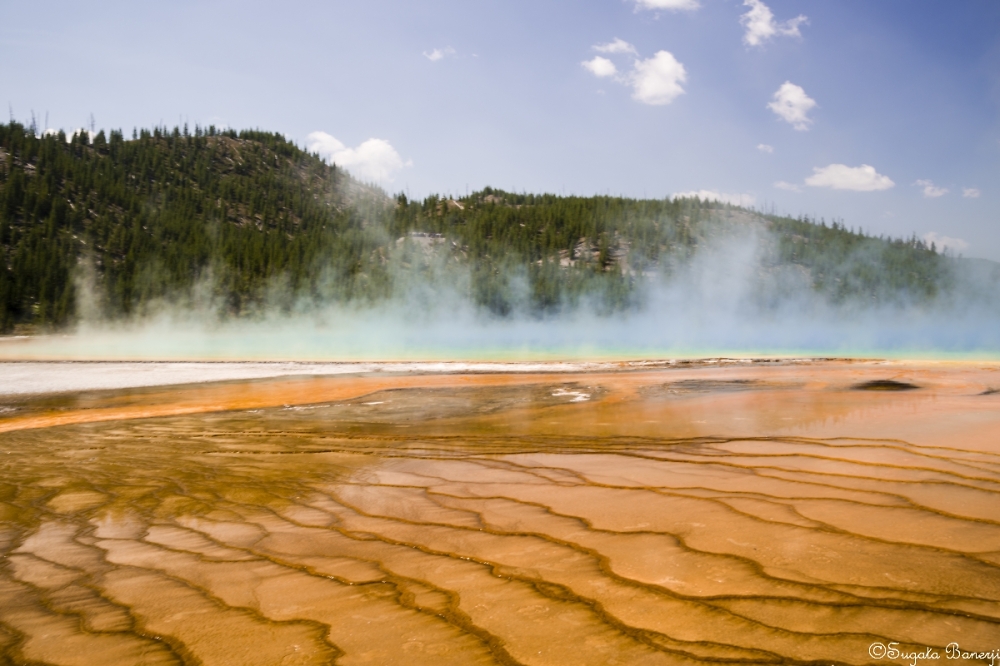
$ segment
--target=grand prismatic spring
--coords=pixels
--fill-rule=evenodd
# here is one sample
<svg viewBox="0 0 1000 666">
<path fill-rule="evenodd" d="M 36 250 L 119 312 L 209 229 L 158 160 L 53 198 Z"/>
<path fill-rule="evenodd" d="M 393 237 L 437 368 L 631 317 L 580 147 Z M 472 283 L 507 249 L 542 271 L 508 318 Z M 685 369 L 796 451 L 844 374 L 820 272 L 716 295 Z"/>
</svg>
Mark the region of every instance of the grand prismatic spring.
<svg viewBox="0 0 1000 666">
<path fill-rule="evenodd" d="M 910 663 L 886 653 L 936 652 L 947 663 L 991 663 L 962 653 L 1000 650 L 1000 364 L 964 362 L 721 361 L 483 368 L 366 367 L 340 373 L 235 379 L 197 384 L 67 391 L 39 382 L 0 399 L 0 662 L 15 664 L 494 664 Z M 6 376 L 76 378 L 94 370 L 78 364 L 5 364 Z M 152 363 L 133 372 L 156 374 Z"/>
</svg>

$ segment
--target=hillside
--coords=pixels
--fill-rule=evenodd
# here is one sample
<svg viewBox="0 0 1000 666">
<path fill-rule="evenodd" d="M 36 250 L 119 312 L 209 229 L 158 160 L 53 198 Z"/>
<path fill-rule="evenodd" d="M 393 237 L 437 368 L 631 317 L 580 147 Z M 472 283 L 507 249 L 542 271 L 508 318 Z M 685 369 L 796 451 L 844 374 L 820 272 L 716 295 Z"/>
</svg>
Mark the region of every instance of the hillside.
<svg viewBox="0 0 1000 666">
<path fill-rule="evenodd" d="M 74 318 L 79 274 L 91 275 L 99 289 L 98 302 L 108 316 L 128 315 L 150 301 L 185 291 L 210 274 L 219 295 L 233 312 L 243 311 L 270 280 L 280 277 L 295 291 L 310 290 L 317 265 L 324 264 L 349 298 L 369 287 L 353 286 L 358 274 L 378 280 L 362 260 L 385 238 L 366 229 L 365 216 L 371 206 L 385 206 L 386 195 L 356 183 L 340 170 L 326 165 L 275 134 L 249 131 L 144 131 L 127 141 L 120 132 L 98 133 L 90 143 L 85 134 L 36 137 L 19 124 L 0 125 L 0 331 L 21 324 L 59 326 Z"/>
<path fill-rule="evenodd" d="M 434 196 L 418 202 L 384 195 L 274 133 L 194 128 L 143 130 L 127 140 L 121 132 L 36 137 L 31 129 L 13 123 L 0 126 L 0 332 L 54 329 L 74 322 L 84 307 L 105 318 L 129 317 L 160 301 L 183 303 L 197 292 L 228 316 L 245 316 L 275 304 L 309 301 L 380 301 L 422 279 L 460 289 L 478 306 L 501 316 L 519 310 L 542 315 L 578 305 L 584 297 L 604 313 L 642 305 L 643 285 L 670 277 L 704 249 L 728 237 L 761 244 L 759 271 L 795 277 L 830 301 L 903 302 L 927 300 L 956 287 L 965 265 L 916 240 L 873 238 L 836 224 L 769 216 L 713 202 L 514 194 L 488 188 L 458 200 Z M 989 280 L 1000 280 L 996 263 L 976 267 Z"/>
<path fill-rule="evenodd" d="M 857 298 L 869 303 L 926 301 L 955 286 L 960 261 L 944 256 L 918 239 L 881 239 L 850 230 L 839 224 L 765 215 L 728 205 L 695 199 L 637 200 L 618 197 L 568 197 L 515 194 L 490 189 L 456 200 L 431 197 L 421 202 L 410 202 L 399 196 L 395 219 L 399 229 L 436 233 L 451 240 L 475 269 L 474 276 L 509 275 L 511 264 L 524 267 L 530 286 L 533 309 L 553 309 L 578 299 L 582 292 L 598 287 L 611 309 L 634 303 L 636 283 L 644 278 L 666 278 L 683 267 L 704 248 L 713 248 L 728 239 L 744 243 L 756 243 L 759 256 L 754 257 L 758 271 L 787 274 L 783 284 L 796 276 L 834 304 Z M 478 303 L 505 312 L 505 303 L 496 301 L 496 280 L 475 289 Z"/>
</svg>

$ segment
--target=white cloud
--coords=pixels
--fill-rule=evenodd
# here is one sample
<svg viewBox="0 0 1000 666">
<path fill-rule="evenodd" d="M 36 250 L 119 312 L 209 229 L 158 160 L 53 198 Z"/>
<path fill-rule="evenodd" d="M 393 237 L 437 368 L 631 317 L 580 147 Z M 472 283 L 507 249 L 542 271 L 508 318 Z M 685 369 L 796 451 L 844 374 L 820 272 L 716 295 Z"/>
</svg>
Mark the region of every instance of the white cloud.
<svg viewBox="0 0 1000 666">
<path fill-rule="evenodd" d="M 981 193 L 979 189 L 975 188 L 962 188 L 963 197 L 968 198 L 976 198 L 980 197 Z"/>
<path fill-rule="evenodd" d="M 865 191 L 875 191 L 888 189 L 896 185 L 891 179 L 876 172 L 875 168 L 869 165 L 862 165 L 858 167 L 849 167 L 843 164 L 832 164 L 825 167 L 814 167 L 814 174 L 806 179 L 805 183 L 810 186 L 817 187 L 827 187 L 840 190 Z"/>
<path fill-rule="evenodd" d="M 933 243 L 940 252 L 946 249 L 956 252 L 962 252 L 969 248 L 969 243 L 962 239 L 940 235 L 935 232 L 930 232 L 923 235 L 923 240 L 929 246 Z"/>
<path fill-rule="evenodd" d="M 633 99 L 651 105 L 666 105 L 685 92 L 682 86 L 687 76 L 684 66 L 668 51 L 662 50 L 647 59 L 635 59 L 631 72 L 619 74 L 619 69 L 610 59 L 600 56 L 581 62 L 581 65 L 597 77 L 613 77 L 619 83 L 633 87 Z M 638 56 L 638 52 L 633 45 L 619 38 L 615 38 L 612 42 L 592 46 L 595 51 L 608 54 L 630 54 Z"/>
<path fill-rule="evenodd" d="M 703 190 L 674 193 L 671 197 L 675 199 L 684 198 L 698 198 L 704 201 L 716 201 L 741 206 L 751 206 L 755 203 L 756 199 L 755 195 L 744 193 L 724 193 L 713 190 Z"/>
<path fill-rule="evenodd" d="M 757 145 L 757 149 L 761 152 L 770 154 L 774 152 L 773 146 L 766 144 L 762 143 Z"/>
<path fill-rule="evenodd" d="M 806 94 L 803 88 L 786 80 L 773 95 L 773 101 L 767 105 L 776 114 L 781 118 L 792 125 L 796 130 L 805 131 L 813 121 L 807 116 L 808 112 L 818 104 Z"/>
<path fill-rule="evenodd" d="M 449 56 L 455 55 L 456 51 L 451 47 L 447 47 L 443 49 L 436 48 L 430 51 L 423 52 L 423 55 L 428 59 L 433 62 L 439 61 Z"/>
<path fill-rule="evenodd" d="M 802 37 L 798 25 L 809 22 L 806 16 L 802 15 L 781 23 L 776 22 L 770 8 L 760 0 L 744 0 L 743 4 L 750 8 L 747 13 L 741 16 L 740 21 L 745 27 L 744 42 L 750 46 L 759 46 L 776 36 L 782 35 Z"/>
<path fill-rule="evenodd" d="M 686 72 L 684 67 L 669 51 L 661 50 L 649 59 L 635 61 L 633 72 L 629 75 L 629 81 L 633 87 L 633 98 L 641 102 L 652 105 L 668 105 L 677 97 L 685 92 L 681 86 L 686 80 Z"/>
<path fill-rule="evenodd" d="M 317 153 L 328 162 L 347 169 L 360 178 L 374 182 L 391 182 L 393 174 L 404 167 L 413 165 L 411 160 L 404 161 L 387 140 L 372 138 L 368 139 L 355 148 L 349 148 L 330 134 L 320 131 L 309 133 L 306 146 L 309 151 Z"/>
<path fill-rule="evenodd" d="M 795 184 L 784 181 L 776 181 L 773 186 L 778 189 L 786 190 L 787 191 L 800 192 L 801 190 L 799 186 Z"/>
<path fill-rule="evenodd" d="M 950 191 L 946 188 L 935 186 L 932 181 L 923 179 L 915 181 L 914 185 L 918 186 L 922 188 L 923 196 L 926 198 L 937 198 L 946 194 Z"/>
<path fill-rule="evenodd" d="M 669 10 L 673 11 L 684 10 L 694 10 L 699 8 L 700 4 L 699 0 L 636 0 L 636 9 L 659 10 Z"/>
<path fill-rule="evenodd" d="M 606 58 L 599 56 L 595 56 L 592 60 L 581 62 L 582 66 L 598 77 L 606 77 L 616 75 L 617 69 L 613 62 Z"/>
<path fill-rule="evenodd" d="M 605 44 L 599 44 L 592 47 L 595 51 L 602 53 L 615 54 L 622 53 L 627 53 L 635 55 L 638 55 L 636 48 L 631 44 L 621 39 L 616 37 L 613 41 Z"/>
</svg>

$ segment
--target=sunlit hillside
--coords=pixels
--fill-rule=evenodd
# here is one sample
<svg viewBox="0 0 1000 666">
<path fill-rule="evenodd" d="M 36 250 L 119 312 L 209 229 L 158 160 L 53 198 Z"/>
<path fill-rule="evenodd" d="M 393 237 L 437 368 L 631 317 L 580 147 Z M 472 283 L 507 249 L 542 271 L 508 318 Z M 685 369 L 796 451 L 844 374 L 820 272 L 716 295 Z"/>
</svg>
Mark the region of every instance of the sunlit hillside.
<svg viewBox="0 0 1000 666">
<path fill-rule="evenodd" d="M 728 271 L 735 260 L 754 268 L 740 279 L 761 280 L 761 301 L 780 300 L 787 291 L 805 288 L 831 303 L 918 304 L 974 289 L 987 294 L 1000 280 L 1000 264 L 949 257 L 918 239 L 875 238 L 837 221 L 786 218 L 699 199 L 641 200 L 609 196 L 582 197 L 511 193 L 487 188 L 464 197 L 432 196 L 418 202 L 363 184 L 275 133 L 197 128 L 141 130 L 128 139 L 121 131 L 36 136 L 35 129 L 15 123 L 0 126 L 0 332 L 56 330 L 83 318 L 113 320 L 141 314 L 155 304 L 203 302 L 223 317 L 242 317 L 295 303 L 376 303 L 422 284 L 432 289 L 444 285 L 490 316 L 550 316 L 585 306 L 603 314 L 644 308 L 649 289 L 668 281 L 698 255 Z"/>
</svg>

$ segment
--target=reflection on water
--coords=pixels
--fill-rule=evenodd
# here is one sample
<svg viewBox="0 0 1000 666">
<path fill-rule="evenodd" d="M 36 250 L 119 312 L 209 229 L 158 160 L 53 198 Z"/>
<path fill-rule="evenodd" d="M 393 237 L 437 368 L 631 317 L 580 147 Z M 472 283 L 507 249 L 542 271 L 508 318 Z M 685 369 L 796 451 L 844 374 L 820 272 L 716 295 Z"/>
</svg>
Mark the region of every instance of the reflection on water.
<svg viewBox="0 0 1000 666">
<path fill-rule="evenodd" d="M 70 664 L 669 664 L 732 661 L 747 663 L 869 663 L 872 642 L 985 650 L 1000 649 L 1000 402 L 982 391 L 991 376 L 945 369 L 902 377 L 921 390 L 866 393 L 850 386 L 883 377 L 847 368 L 786 369 L 490 378 L 339 378 L 307 385 L 265 383 L 274 405 L 230 399 L 223 411 L 137 419 L 136 404 L 171 405 L 169 392 L 96 395 L 53 413 L 51 401 L 20 406 L 37 415 L 122 408 L 121 418 L 47 427 L 35 420 L 0 435 L 0 662 Z M 253 386 L 226 389 L 255 397 Z"/>
</svg>

